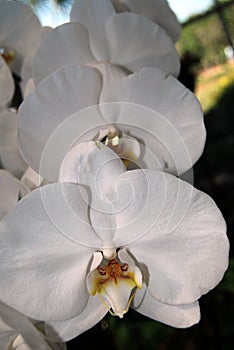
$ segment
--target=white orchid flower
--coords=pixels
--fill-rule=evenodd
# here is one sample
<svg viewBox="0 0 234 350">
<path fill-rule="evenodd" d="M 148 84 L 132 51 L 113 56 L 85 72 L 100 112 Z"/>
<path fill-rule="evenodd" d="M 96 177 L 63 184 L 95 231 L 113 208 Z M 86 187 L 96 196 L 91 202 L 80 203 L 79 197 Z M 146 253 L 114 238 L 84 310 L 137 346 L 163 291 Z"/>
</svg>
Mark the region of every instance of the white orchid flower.
<svg viewBox="0 0 234 350">
<path fill-rule="evenodd" d="M 34 87 L 34 81 L 32 77 L 32 64 L 35 54 L 37 50 L 36 46 L 27 57 L 25 57 L 21 70 L 21 78 L 22 76 L 21 87 L 22 93 L 24 98 L 29 94 Z M 52 28 L 48 26 L 43 26 L 45 27 L 41 27 L 40 34 L 40 42 L 44 39 L 47 34 L 52 30 Z M 39 42 L 38 45 L 39 47 Z"/>
<path fill-rule="evenodd" d="M 11 72 L 3 57 L 1 55 L 1 50 L 0 52 L 0 99 L 0 107 L 2 107 L 6 105 L 12 98 L 14 93 L 14 83 Z"/>
<path fill-rule="evenodd" d="M 115 8 L 116 12 L 124 12 L 131 11 L 143 15 L 147 17 L 153 21 L 159 24 L 175 42 L 178 40 L 181 33 L 181 26 L 175 14 L 171 9 L 167 1 L 165 0 L 143 0 L 145 1 L 139 0 L 112 0 L 112 3 Z M 77 4 L 75 1 L 73 7 L 73 9 Z"/>
<path fill-rule="evenodd" d="M 32 322 L 24 315 L 4 304 L 0 301 L 0 346 L 1 350 L 53 350 L 65 350 L 66 348 L 64 344 L 55 344 L 50 343 L 51 347 L 47 342 L 44 335 L 40 332 Z"/>
<path fill-rule="evenodd" d="M 8 172 L 8 171 L 0 169 L 0 196 L 1 200 L 0 205 L 0 220 L 12 209 L 16 206 L 20 198 L 21 198 L 26 195 L 29 191 L 29 189 L 20 181 Z"/>
<path fill-rule="evenodd" d="M 12 111 L 5 109 L 0 114 L 0 164 L 2 168 L 9 171 L 15 177 L 20 180 L 21 185 L 26 185 L 27 188 L 31 190 L 42 185 L 44 181 L 34 170 L 29 167 L 22 157 L 20 153 L 18 145 L 17 124 L 18 117 L 16 113 Z M 9 191 L 14 190 L 9 187 Z"/>
<path fill-rule="evenodd" d="M 12 56 L 12 60 L 9 61 L 9 65 L 12 71 L 16 74 L 20 75 L 23 62 L 26 57 L 31 54 L 32 50 L 36 49 L 40 41 L 40 36 L 41 26 L 39 20 L 32 10 L 30 6 L 21 2 L 0 1 L 0 46 L 2 50 L 2 54 L 7 60 L 9 54 Z M 4 54 L 4 49 L 6 51 Z"/>
<path fill-rule="evenodd" d="M 26 169 L 27 165 L 23 159 L 20 153 L 18 145 L 17 128 L 18 118 L 16 113 L 9 110 L 5 109 L 0 112 L 0 159 L 1 167 L 7 170 L 11 173 L 18 178 L 20 178 Z"/>
<path fill-rule="evenodd" d="M 51 181 L 57 181 L 59 168 L 66 152 L 73 144 L 77 142 L 101 139 L 101 135 L 105 137 L 119 137 L 119 143 L 121 147 L 121 136 L 124 136 L 125 151 L 133 161 L 137 161 L 139 167 L 154 169 L 163 169 L 171 173 L 180 175 L 191 168 L 203 152 L 206 134 L 201 106 L 194 94 L 185 87 L 174 77 L 166 74 L 155 68 L 146 68 L 127 77 L 119 76 L 118 80 L 114 78 L 119 73 L 110 66 L 103 65 L 103 75 L 96 69 L 80 65 L 70 65 L 62 68 L 46 77 L 22 103 L 18 113 L 19 144 L 22 155 L 28 164 L 43 177 Z"/>
<path fill-rule="evenodd" d="M 29 316 L 49 323 L 48 333 L 53 337 L 55 332 L 60 339 L 70 339 L 91 327 L 103 317 L 108 310 L 122 318 L 130 306 L 144 315 L 176 327 L 187 327 L 199 321 L 199 298 L 213 288 L 221 281 L 228 265 L 229 244 L 226 234 L 226 225 L 222 215 L 213 200 L 206 194 L 197 190 L 187 183 L 171 175 L 160 171 L 144 170 L 126 171 L 122 161 L 112 150 L 99 142 L 80 143 L 69 151 L 60 170 L 60 183 L 53 183 L 33 191 L 22 199 L 18 204 L 2 221 L 0 225 L 1 240 L 0 255 L 0 295 L 5 303 Z"/>
<path fill-rule="evenodd" d="M 168 73 L 178 76 L 180 68 L 180 60 L 173 41 L 167 34 L 163 28 L 143 15 L 127 12 L 117 14 L 110 0 L 77 0 L 73 5 L 70 15 L 71 21 L 55 28 L 48 34 L 41 44 L 37 52 L 33 61 L 33 78 L 37 85 L 45 76 L 66 65 L 77 63 L 94 66 L 104 62 L 122 68 L 126 71 L 132 72 L 148 66 L 158 68 Z"/>
</svg>

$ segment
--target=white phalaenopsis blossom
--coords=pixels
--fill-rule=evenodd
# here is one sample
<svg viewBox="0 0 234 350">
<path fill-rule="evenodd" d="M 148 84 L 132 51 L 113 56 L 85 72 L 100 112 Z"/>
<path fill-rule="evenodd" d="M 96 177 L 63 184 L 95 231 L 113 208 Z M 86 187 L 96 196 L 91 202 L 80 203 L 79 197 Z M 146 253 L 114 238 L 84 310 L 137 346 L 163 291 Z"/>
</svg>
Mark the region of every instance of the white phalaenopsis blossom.
<svg viewBox="0 0 234 350">
<path fill-rule="evenodd" d="M 46 76 L 50 73 L 66 65 L 77 63 L 93 66 L 105 62 L 124 69 L 124 71 L 133 72 L 145 67 L 155 67 L 177 76 L 180 69 L 180 60 L 173 41 L 171 38 L 161 26 L 142 15 L 133 12 L 117 13 L 116 12 L 110 0 L 78 0 L 74 2 L 70 15 L 71 21 L 53 29 L 42 42 L 37 52 L 33 61 L 33 77 L 36 85 Z"/>
<path fill-rule="evenodd" d="M 13 176 L 8 171 L 0 169 L 0 220 L 12 209 L 16 206 L 20 198 L 21 198 L 26 195 L 29 191 L 29 190 L 23 183 Z"/>
<path fill-rule="evenodd" d="M 41 25 L 37 17 L 33 12 L 30 6 L 17 1 L 0 1 L 0 106 L 7 104 L 13 96 L 14 92 L 14 83 L 11 72 L 24 79 L 24 76 L 21 76 L 21 70 L 25 60 L 30 56 L 32 52 L 35 52 L 38 47 L 40 40 Z"/>
<path fill-rule="evenodd" d="M 21 69 L 21 73 L 22 79 L 21 84 L 22 94 L 24 98 L 25 98 L 32 88 L 34 88 L 34 81 L 32 77 L 32 63 L 36 52 L 39 45 L 39 41 L 38 44 L 30 54 L 28 54 L 25 58 Z M 52 30 L 52 28 L 48 26 L 43 26 L 45 27 L 41 27 L 40 36 L 40 42 L 44 39 L 47 34 Z"/>
<path fill-rule="evenodd" d="M 154 68 L 145 68 L 126 77 L 121 75 L 111 65 L 102 65 L 102 73 L 97 69 L 77 64 L 64 67 L 51 74 L 38 84 L 34 91 L 26 97 L 20 107 L 18 114 L 19 143 L 22 155 L 28 164 L 43 177 L 51 181 L 57 181 L 60 166 L 66 152 L 74 143 L 93 140 L 102 139 L 101 135 L 110 139 L 115 137 L 124 138 L 129 158 L 135 161 L 140 168 L 161 169 L 174 174 L 181 174 L 189 170 L 202 154 L 205 142 L 206 134 L 201 106 L 195 95 L 185 87 L 174 77 Z M 131 145 L 133 156 L 131 156 Z"/>
<path fill-rule="evenodd" d="M 143 15 L 147 17 L 161 26 L 174 41 L 175 42 L 178 40 L 181 33 L 181 26 L 177 19 L 176 15 L 171 9 L 167 1 L 165 0 L 143 0 L 145 1 L 139 0 L 111 0 L 113 5 L 115 8 L 116 12 L 124 12 L 131 11 Z M 73 9 L 76 5 L 76 2 L 74 2 Z"/>
<path fill-rule="evenodd" d="M 17 115 L 15 112 L 5 109 L 0 112 L 0 161 L 1 167 L 7 170 L 11 173 L 18 178 L 20 178 L 26 170 L 27 166 L 26 162 L 23 159 L 19 151 L 18 142 L 17 132 L 18 126 L 17 127 L 18 119 Z"/>
<path fill-rule="evenodd" d="M 229 244 L 226 234 L 226 225 L 222 215 L 215 203 L 209 196 L 174 176 L 157 170 L 126 170 L 120 158 L 108 147 L 99 142 L 79 143 L 67 153 L 60 171 L 60 183 L 49 184 L 33 191 L 22 199 L 17 206 L 0 223 L 1 242 L 0 253 L 0 296 L 5 303 L 33 318 L 52 323 L 46 332 L 52 339 L 57 333 L 57 340 L 68 340 L 93 326 L 109 311 L 122 318 L 130 306 L 142 314 L 175 327 L 187 327 L 198 322 L 200 317 L 198 299 L 220 282 L 228 266 Z"/>
<path fill-rule="evenodd" d="M 36 327 L 37 323 L 35 321 L 35 325 L 24 315 L 4 304 L 0 300 L 0 349 L 3 350 L 66 350 L 65 344 L 55 344 L 50 343 L 50 347 L 45 338 L 45 337 Z"/>
<path fill-rule="evenodd" d="M 5 60 L 1 55 L 1 51 L 0 53 L 0 107 L 4 106 L 12 99 L 14 92 L 14 83 L 11 72 L 8 66 L 5 61 Z"/>
</svg>

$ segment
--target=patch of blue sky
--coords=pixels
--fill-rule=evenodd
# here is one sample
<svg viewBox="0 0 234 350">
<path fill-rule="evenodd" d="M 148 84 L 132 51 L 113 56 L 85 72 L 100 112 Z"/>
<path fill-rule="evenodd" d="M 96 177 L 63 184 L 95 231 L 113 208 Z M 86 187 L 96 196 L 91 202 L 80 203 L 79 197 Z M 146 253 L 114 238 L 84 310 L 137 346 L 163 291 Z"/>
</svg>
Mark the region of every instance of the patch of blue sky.
<svg viewBox="0 0 234 350">
<path fill-rule="evenodd" d="M 183 22 L 191 16 L 203 12 L 209 8 L 213 3 L 214 5 L 214 0 L 167 0 L 170 7 L 176 15 L 179 21 Z M 71 7 L 71 3 L 65 8 L 61 9 L 55 5 L 54 6 L 51 1 L 49 5 L 43 5 L 36 11 L 39 18 L 43 26 L 55 27 L 61 24 L 69 21 L 69 12 Z"/>
<path fill-rule="evenodd" d="M 179 21 L 183 22 L 189 18 L 190 16 L 195 15 L 201 13 L 205 11 L 213 4 L 214 4 L 214 0 L 167 0 L 170 7 L 176 15 Z"/>
</svg>

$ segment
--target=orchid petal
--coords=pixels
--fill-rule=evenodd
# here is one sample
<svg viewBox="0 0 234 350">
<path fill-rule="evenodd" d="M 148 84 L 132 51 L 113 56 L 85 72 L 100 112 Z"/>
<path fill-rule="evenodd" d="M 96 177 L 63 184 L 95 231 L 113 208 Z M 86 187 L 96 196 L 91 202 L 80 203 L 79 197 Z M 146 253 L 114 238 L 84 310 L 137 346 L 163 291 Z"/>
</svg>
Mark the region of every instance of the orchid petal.
<svg viewBox="0 0 234 350">
<path fill-rule="evenodd" d="M 139 161 L 142 161 L 141 167 L 156 168 L 159 162 L 160 168 L 169 172 L 180 175 L 189 169 L 198 159 L 203 151 L 205 142 L 206 134 L 202 109 L 200 104 L 195 95 L 185 87 L 172 76 L 166 74 L 155 68 L 144 68 L 139 72 L 122 79 L 105 91 L 105 95 L 101 95 L 100 103 L 104 102 L 114 102 L 119 103 L 120 112 L 116 122 L 122 124 L 118 127 L 124 131 L 129 131 L 133 137 L 143 141 L 145 152 L 145 156 Z"/>
<path fill-rule="evenodd" d="M 90 41 L 91 48 L 93 53 L 97 60 L 104 61 L 109 61 L 109 49 L 106 35 L 105 30 L 105 23 L 111 16 L 115 15 L 115 11 L 110 1 L 108 0 L 99 0 L 98 2 L 95 0 L 79 0 L 74 3 L 70 13 L 70 17 L 72 21 L 76 21 L 82 24 L 88 30 Z"/>
<path fill-rule="evenodd" d="M 31 168 L 29 167 L 28 167 L 21 178 L 21 182 L 27 186 L 30 190 L 32 190 L 36 188 L 41 186 L 43 184 L 43 180 L 45 180 Z"/>
<path fill-rule="evenodd" d="M 64 66 L 77 63 L 82 64 L 87 64 L 96 61 L 90 50 L 88 33 L 85 27 L 79 23 L 71 22 L 57 27 L 48 33 L 44 39 L 35 55 L 33 62 L 33 77 L 36 84 L 37 84 L 47 75 Z"/>
<path fill-rule="evenodd" d="M 105 146 L 99 142 L 93 142 L 91 141 L 78 144 L 68 152 L 63 162 L 60 172 L 60 181 L 77 183 L 85 186 L 85 188 L 90 194 L 89 204 L 90 208 L 90 221 L 95 231 L 101 238 L 104 241 L 103 246 L 107 247 L 110 243 L 114 234 L 116 224 L 115 220 L 114 209 L 108 195 L 110 185 L 115 178 L 126 170 L 122 161 L 110 148 Z"/>
<path fill-rule="evenodd" d="M 0 302 L 0 316 L 3 320 L 6 325 L 6 330 L 10 331 L 11 328 L 11 334 L 19 334 L 23 337 L 25 342 L 29 347 L 29 349 L 50 350 L 50 347 L 48 346 L 40 333 L 26 317 L 26 316 L 13 309 L 6 305 Z"/>
<path fill-rule="evenodd" d="M 18 112 L 19 122 L 19 142 L 22 154 L 32 168 L 43 177 L 53 181 L 58 179 L 59 168 L 65 155 L 68 150 L 79 138 L 83 133 L 95 129 L 96 123 L 100 124 L 103 119 L 95 106 L 98 102 L 101 86 L 101 79 L 100 75 L 96 69 L 78 65 L 64 67 L 46 77 L 24 101 L 21 105 Z M 91 111 L 85 108 L 95 105 Z M 70 116 L 77 113 L 73 118 Z"/>
<path fill-rule="evenodd" d="M 60 182 L 67 182 L 76 183 L 87 186 L 91 189 L 91 192 L 94 197 L 98 197 L 103 200 L 107 200 L 108 192 L 113 180 L 127 170 L 120 158 L 108 147 L 97 141 L 81 142 L 70 150 L 65 157 L 60 170 Z"/>
<path fill-rule="evenodd" d="M 118 84 L 119 80 L 127 76 L 127 71 L 122 68 L 119 67 L 119 66 L 107 63 L 98 63 L 97 66 L 102 76 L 102 89 L 99 98 L 100 103 L 99 106 L 101 112 L 103 116 L 106 123 L 113 123 L 117 120 L 120 113 L 120 107 L 118 104 L 114 104 L 108 103 L 110 101 L 106 100 L 106 96 L 109 96 L 109 90 L 111 86 L 115 86 L 115 84 Z"/>
<path fill-rule="evenodd" d="M 88 298 L 88 294 L 85 283 L 88 266 L 95 250 L 92 246 L 98 244 L 98 240 L 89 223 L 86 200 L 81 196 L 79 186 L 68 184 L 49 184 L 33 191 L 23 198 L 13 210 L 0 223 L 1 244 L 0 253 L 1 266 L 0 277 L 1 281 L 0 292 L 2 301 L 30 317 L 47 321 L 62 321 L 76 316 L 83 310 Z"/>
<path fill-rule="evenodd" d="M 86 331 L 97 324 L 97 323 L 101 321 L 108 311 L 105 305 L 101 302 L 99 298 L 89 297 L 88 301 L 84 310 L 77 316 L 69 320 L 62 322 L 56 322 L 45 324 L 45 330 L 47 338 L 53 341 L 68 341 L 76 337 L 82 333 Z"/>
<path fill-rule="evenodd" d="M 137 292 L 133 300 L 131 307 L 136 311 L 137 311 L 145 316 L 149 317 L 154 320 L 158 321 L 173 327 L 180 328 L 186 328 L 191 326 L 199 322 L 200 318 L 200 312 L 199 303 L 195 302 L 192 304 L 174 306 L 162 303 L 153 298 L 147 291 L 145 285 L 143 285 L 142 289 Z"/>
<path fill-rule="evenodd" d="M 8 66 L 4 60 L 1 56 L 1 53 L 0 56 L 0 92 L 1 90 L 0 99 L 0 106 L 4 106 L 5 105 L 12 99 L 14 92 L 14 83 L 11 72 Z"/>
<path fill-rule="evenodd" d="M 5 110 L 0 113 L 0 155 L 1 163 L 3 168 L 8 170 L 17 177 L 21 177 L 23 173 L 26 169 L 27 165 L 20 154 L 18 147 L 17 130 L 17 123 L 18 119 L 17 115 L 13 112 Z"/>
<path fill-rule="evenodd" d="M 132 245 L 135 241 L 139 240 L 144 235 L 155 225 L 159 219 L 162 211 L 167 193 L 167 184 L 165 178 L 166 174 L 162 172 L 143 170 L 132 170 L 122 174 L 114 181 L 112 186 L 113 190 L 112 195 L 109 195 L 115 208 L 116 216 L 116 231 L 114 241 L 117 247 Z"/>
<path fill-rule="evenodd" d="M 27 94 L 28 89 L 27 86 L 28 82 L 31 78 L 33 81 L 33 84 L 35 84 L 35 80 L 33 80 L 32 77 L 33 76 L 32 74 L 33 66 L 32 68 L 34 58 L 36 53 L 39 48 L 34 48 L 36 49 L 30 53 L 31 54 L 26 56 L 25 58 L 21 69 L 20 76 L 22 80 L 20 86 L 24 96 L 24 98 Z M 52 29 L 51 27 L 43 26 L 41 29 L 41 38 L 40 43 L 41 43 L 49 32 L 53 30 Z"/>
<path fill-rule="evenodd" d="M 181 33 L 181 26 L 178 21 L 175 14 L 170 8 L 167 1 L 163 0 L 144 0 L 144 3 L 140 0 L 116 0 L 118 5 L 118 1 L 125 4 L 126 7 L 133 12 L 138 13 L 148 18 L 157 23 L 164 28 L 167 33 L 175 42 L 178 40 Z"/>
<path fill-rule="evenodd" d="M 35 84 L 33 79 L 31 77 L 31 80 L 30 78 L 24 86 L 22 86 L 22 91 L 24 98 L 25 99 L 27 95 L 29 95 L 35 88 Z"/>
<path fill-rule="evenodd" d="M 161 27 L 143 16 L 133 13 L 122 13 L 111 17 L 106 24 L 106 31 L 110 48 L 110 60 L 111 62 L 127 68 L 131 71 L 135 71 L 145 67 L 155 67 L 173 75 L 178 76 L 180 68 L 180 62 L 178 54 L 172 40 Z"/>
<path fill-rule="evenodd" d="M 1 1 L 0 6 L 0 44 L 2 48 L 6 47 L 13 50 L 14 58 L 11 64 L 11 67 L 14 73 L 20 74 L 22 63 L 25 57 L 27 57 L 36 48 L 39 43 L 40 39 L 40 34 L 41 26 L 39 20 L 32 10 L 30 6 L 22 3 L 23 2 L 9 2 Z"/>
<path fill-rule="evenodd" d="M 106 123 L 115 123 L 119 116 L 120 112 L 121 105 L 117 103 L 109 103 L 108 98 L 106 101 L 106 96 L 108 97 L 110 92 L 109 91 L 109 90 L 111 86 L 115 86 L 115 84 L 118 84 L 119 80 L 127 76 L 126 72 L 121 68 L 117 66 L 111 64 L 103 63 L 98 63 L 96 66 L 97 68 L 100 72 L 102 76 L 102 89 L 99 98 L 100 101 L 99 108 Z"/>
<path fill-rule="evenodd" d="M 117 223 L 120 228 L 119 235 L 133 230 L 139 238 L 129 244 L 130 253 L 136 258 L 140 265 L 144 264 L 147 268 L 145 276 L 149 292 L 153 298 L 161 302 L 172 305 L 190 304 L 197 300 L 220 282 L 228 266 L 229 242 L 226 233 L 226 225 L 223 216 L 213 200 L 203 192 L 199 191 L 189 184 L 169 174 L 146 170 L 144 172 L 151 190 L 147 194 L 146 207 L 142 206 L 142 200 L 135 201 L 130 207 L 118 214 Z M 140 199 L 145 190 L 140 188 L 140 171 L 136 170 L 131 172 L 133 176 L 125 175 L 132 187 L 138 189 L 139 197 Z M 142 212 L 141 211 L 134 221 L 134 211 L 138 214 L 142 207 Z M 161 216 L 157 215 L 159 208 L 161 209 Z M 134 180 L 134 171 L 137 175 Z M 139 189 L 136 184 L 139 183 Z"/>
<path fill-rule="evenodd" d="M 8 349 L 9 343 L 9 337 L 8 335 L 4 335 L 0 334 L 0 338 L 2 349 Z"/>
<path fill-rule="evenodd" d="M 1 195 L 0 214 L 0 220 L 12 209 L 17 205 L 18 200 L 29 192 L 29 189 L 21 182 L 20 181 L 5 170 L 0 170 L 0 191 Z"/>
</svg>

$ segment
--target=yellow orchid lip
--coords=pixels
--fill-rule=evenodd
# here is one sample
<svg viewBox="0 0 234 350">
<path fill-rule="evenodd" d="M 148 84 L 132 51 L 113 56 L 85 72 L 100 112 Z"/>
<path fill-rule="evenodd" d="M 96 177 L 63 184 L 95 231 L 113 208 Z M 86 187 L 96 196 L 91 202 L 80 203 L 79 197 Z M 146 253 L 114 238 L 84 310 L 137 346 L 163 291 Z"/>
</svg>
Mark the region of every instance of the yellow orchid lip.
<svg viewBox="0 0 234 350">
<path fill-rule="evenodd" d="M 136 266 L 130 266 L 126 263 L 122 263 L 117 260 L 117 257 L 107 261 L 107 263 L 102 263 L 87 276 L 87 283 L 90 295 L 95 296 L 97 292 L 100 299 L 107 308 L 110 313 L 114 316 L 119 316 L 121 319 L 125 313 L 127 313 L 132 300 L 134 298 L 137 288 L 141 288 L 142 284 L 142 278 L 139 279 L 139 268 Z"/>
<path fill-rule="evenodd" d="M 0 55 L 4 58 L 5 62 L 9 65 L 13 60 L 14 58 L 14 54 L 13 50 L 4 48 L 2 47 L 0 47 Z"/>
</svg>

